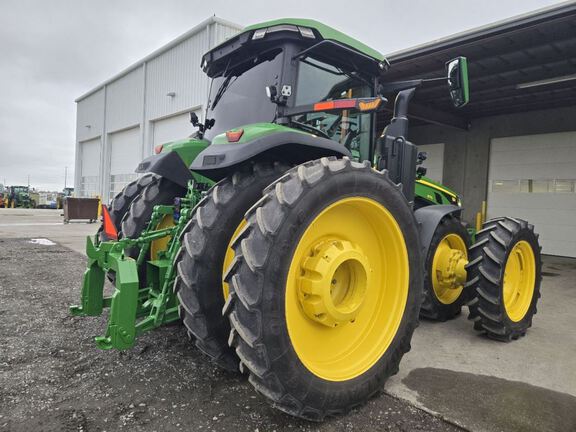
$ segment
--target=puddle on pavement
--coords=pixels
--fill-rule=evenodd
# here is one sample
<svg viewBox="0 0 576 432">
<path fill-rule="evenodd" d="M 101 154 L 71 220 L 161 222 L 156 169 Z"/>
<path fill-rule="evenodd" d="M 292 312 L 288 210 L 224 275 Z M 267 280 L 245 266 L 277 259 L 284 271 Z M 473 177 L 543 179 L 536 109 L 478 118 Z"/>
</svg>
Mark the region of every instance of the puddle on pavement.
<svg viewBox="0 0 576 432">
<path fill-rule="evenodd" d="M 411 371 L 402 382 L 409 388 L 417 392 L 419 396 L 418 400 L 426 407 L 472 430 L 518 432 L 561 432 L 576 431 L 576 397 L 520 382 L 493 377 L 433 368 L 419 368 Z"/>
</svg>

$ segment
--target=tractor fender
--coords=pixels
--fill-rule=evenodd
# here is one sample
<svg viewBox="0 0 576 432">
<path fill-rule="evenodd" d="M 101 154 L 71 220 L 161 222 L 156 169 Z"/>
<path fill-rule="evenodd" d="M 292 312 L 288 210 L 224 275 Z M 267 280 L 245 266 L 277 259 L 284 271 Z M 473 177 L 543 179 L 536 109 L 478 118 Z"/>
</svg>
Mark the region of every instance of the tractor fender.
<svg viewBox="0 0 576 432">
<path fill-rule="evenodd" d="M 260 137 L 245 143 L 212 144 L 198 154 L 190 166 L 191 170 L 215 181 L 219 181 L 230 173 L 240 164 L 247 161 L 261 158 L 281 161 L 296 164 L 326 156 L 351 157 L 350 151 L 337 142 L 310 134 L 291 131 L 282 131 Z"/>
<path fill-rule="evenodd" d="M 144 159 L 138 166 L 135 171 L 137 173 L 142 173 L 151 172 L 159 175 L 185 188 L 187 187 L 188 181 L 192 179 L 192 174 L 178 153 L 173 151 L 153 155 Z"/>
<path fill-rule="evenodd" d="M 428 252 L 432 239 L 437 228 L 443 218 L 449 215 L 454 215 L 459 217 L 463 209 L 461 207 L 453 205 L 431 205 L 429 206 L 421 207 L 414 212 L 415 217 L 420 229 L 420 237 L 423 250 L 423 256 L 425 260 L 428 255 Z"/>
</svg>

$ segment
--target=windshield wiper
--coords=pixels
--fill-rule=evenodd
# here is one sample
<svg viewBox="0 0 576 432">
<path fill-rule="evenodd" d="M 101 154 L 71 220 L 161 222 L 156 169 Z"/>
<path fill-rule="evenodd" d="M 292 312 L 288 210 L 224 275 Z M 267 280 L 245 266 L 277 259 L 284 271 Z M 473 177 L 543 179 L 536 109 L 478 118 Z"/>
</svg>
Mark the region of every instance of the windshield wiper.
<svg viewBox="0 0 576 432">
<path fill-rule="evenodd" d="M 237 78 L 236 76 L 234 80 L 232 80 L 232 75 L 227 76 L 224 81 L 218 90 L 211 105 L 211 110 L 215 110 L 214 109 L 221 98 L 225 92 L 229 87 L 235 80 Z"/>
</svg>

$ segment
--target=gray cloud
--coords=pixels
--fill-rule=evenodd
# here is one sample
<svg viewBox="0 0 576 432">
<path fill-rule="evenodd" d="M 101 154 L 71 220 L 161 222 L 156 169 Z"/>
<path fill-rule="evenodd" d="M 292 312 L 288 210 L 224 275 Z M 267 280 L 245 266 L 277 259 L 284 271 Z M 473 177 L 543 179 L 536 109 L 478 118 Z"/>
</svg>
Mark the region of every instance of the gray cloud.
<svg viewBox="0 0 576 432">
<path fill-rule="evenodd" d="M 273 2 L 249 0 L 238 2 L 215 1 L 203 2 L 179 0 L 105 1 L 55 0 L 51 1 L 1 0 L 0 5 L 0 182 L 11 184 L 25 184 L 30 174 L 32 187 L 61 190 L 64 182 L 64 167 L 68 165 L 68 183 L 74 177 L 75 98 L 213 14 L 240 24 L 248 24 L 284 16 L 309 17 L 322 21 L 339 29 L 386 53 L 559 2 L 551 0 L 485 0 L 481 2 L 450 0 L 405 0 L 401 2 L 388 0 L 340 1 L 308 1 L 296 0 L 277 6 Z"/>
</svg>

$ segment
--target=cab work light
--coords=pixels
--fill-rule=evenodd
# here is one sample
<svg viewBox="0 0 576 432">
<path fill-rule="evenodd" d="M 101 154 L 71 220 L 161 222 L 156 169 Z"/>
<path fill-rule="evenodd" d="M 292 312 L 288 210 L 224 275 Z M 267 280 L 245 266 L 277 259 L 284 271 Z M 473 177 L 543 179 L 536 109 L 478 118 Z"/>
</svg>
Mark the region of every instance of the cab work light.
<svg viewBox="0 0 576 432">
<path fill-rule="evenodd" d="M 154 147 L 154 153 L 157 154 L 161 153 L 163 149 L 163 144 L 159 144 Z"/>
<path fill-rule="evenodd" d="M 282 31 L 288 31 L 295 32 L 299 33 L 302 37 L 311 39 L 315 39 L 314 33 L 311 28 L 297 26 L 288 24 L 283 24 L 279 25 L 261 29 L 255 30 L 252 36 L 252 40 L 256 40 L 264 38 L 267 34 Z"/>
</svg>

